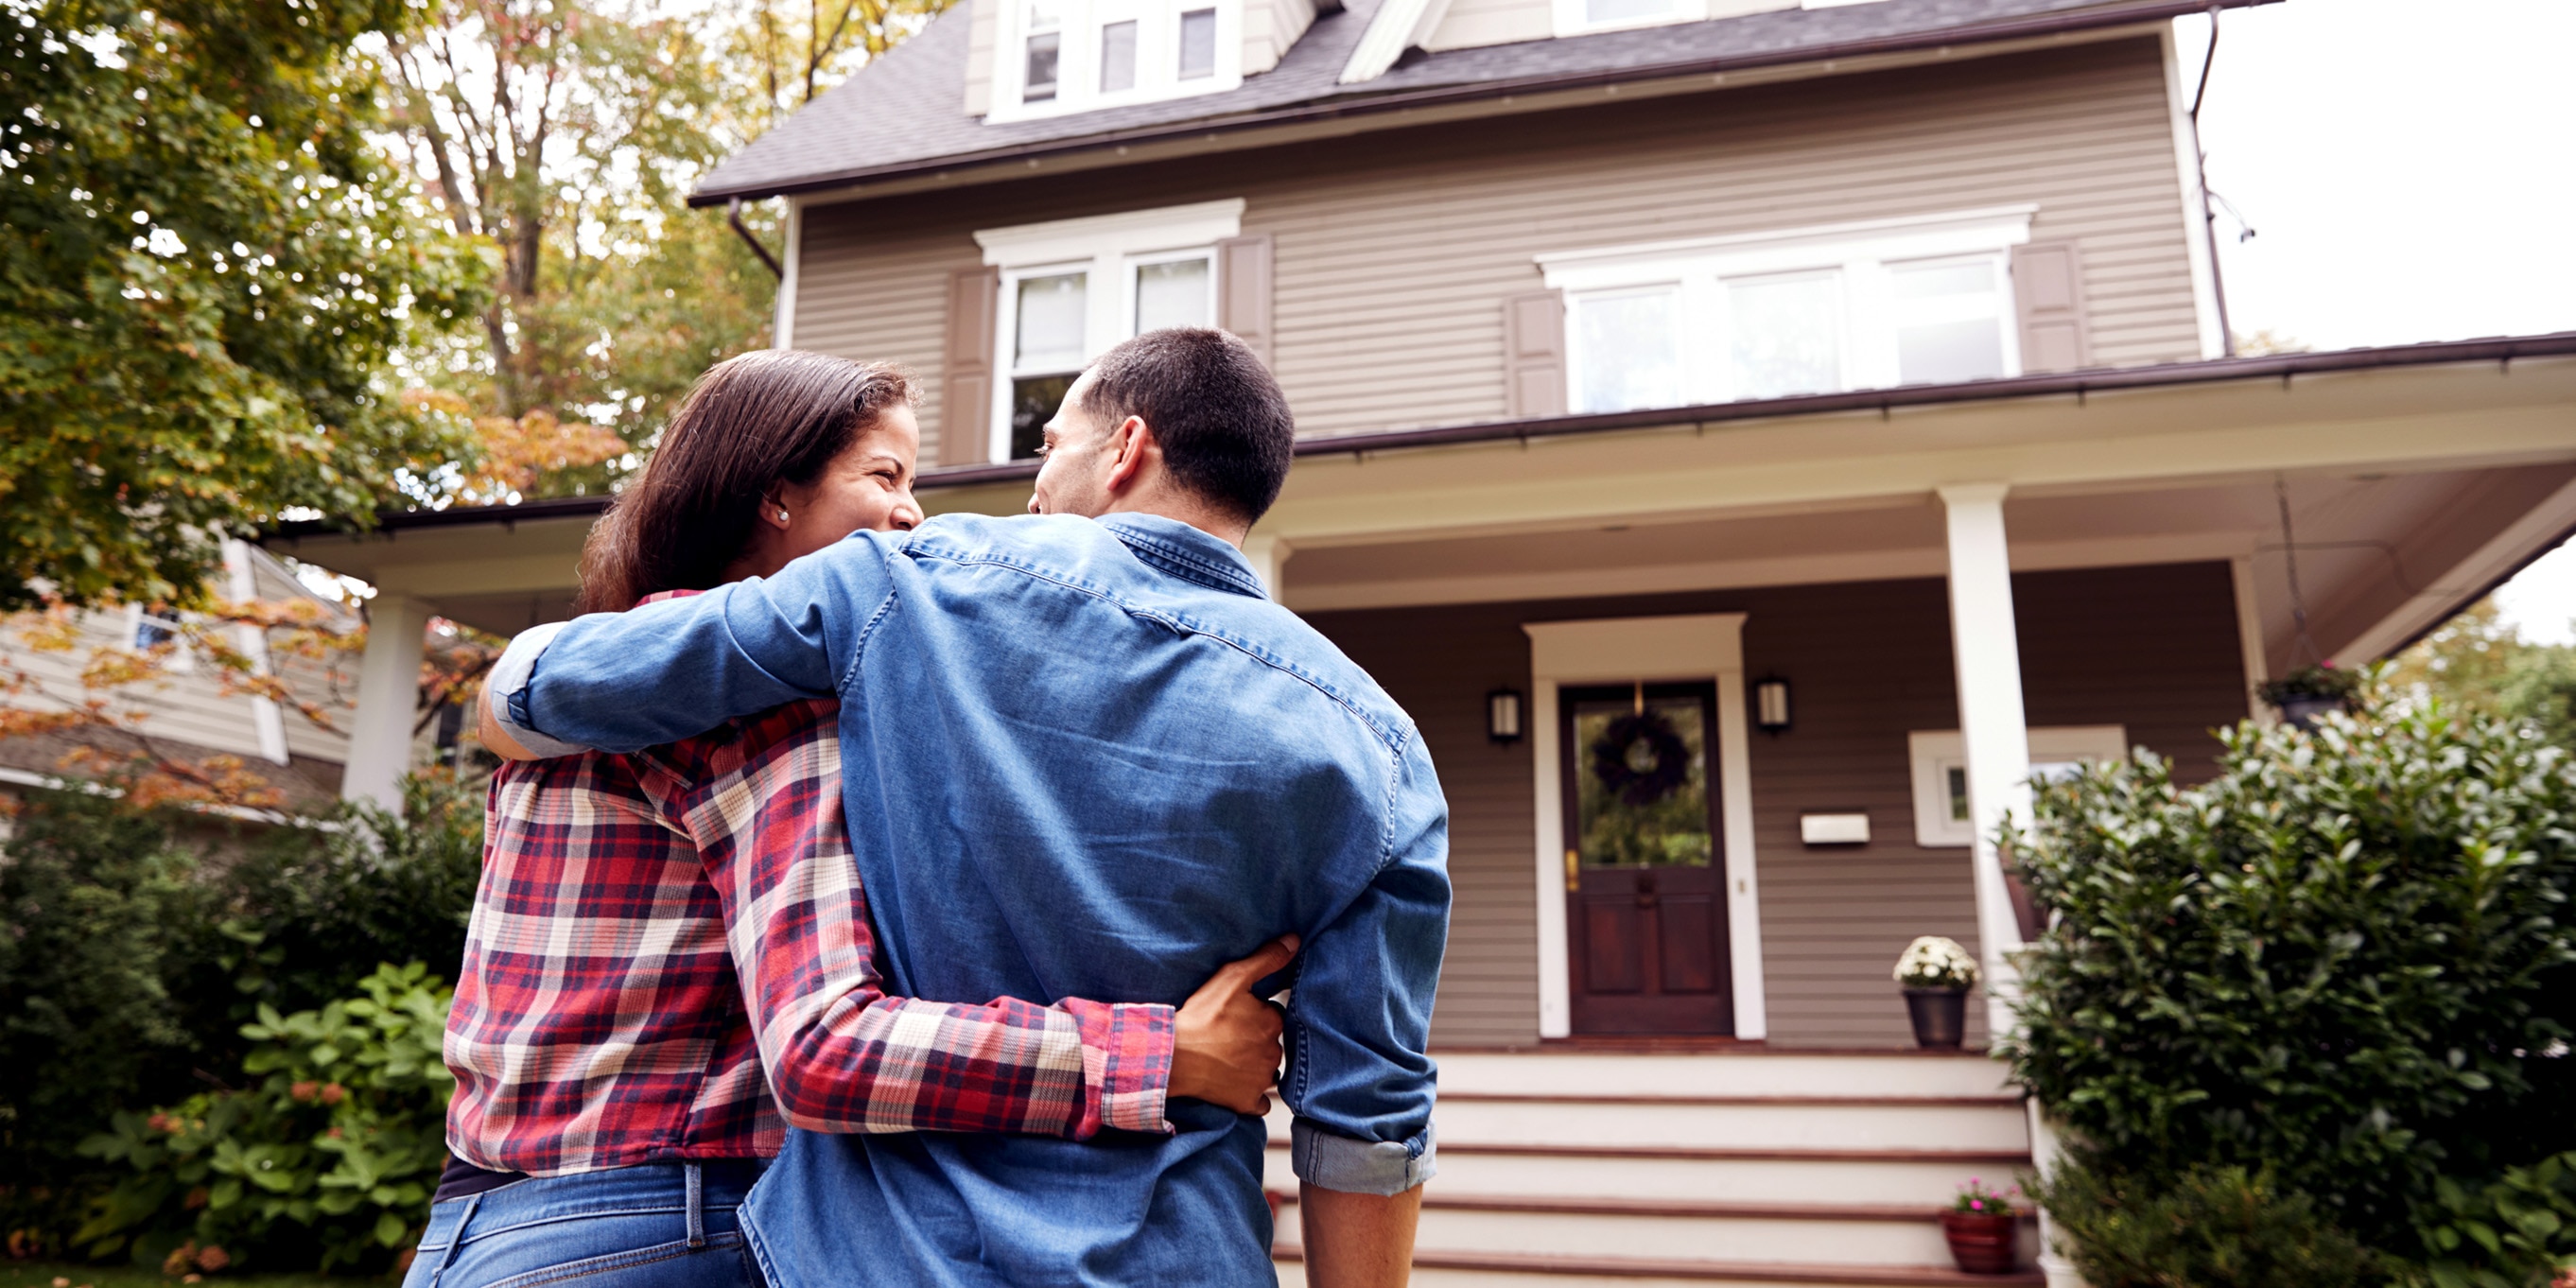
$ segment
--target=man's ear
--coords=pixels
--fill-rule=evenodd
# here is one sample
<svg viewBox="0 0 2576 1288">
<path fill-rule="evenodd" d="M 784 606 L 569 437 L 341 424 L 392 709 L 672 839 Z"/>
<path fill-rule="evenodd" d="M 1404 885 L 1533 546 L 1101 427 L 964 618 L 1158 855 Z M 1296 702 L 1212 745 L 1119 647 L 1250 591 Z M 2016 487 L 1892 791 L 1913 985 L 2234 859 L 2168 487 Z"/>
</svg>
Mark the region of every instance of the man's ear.
<svg viewBox="0 0 2576 1288">
<path fill-rule="evenodd" d="M 1108 490 L 1113 494 L 1127 491 L 1144 481 L 1148 459 L 1159 455 L 1159 446 L 1148 423 L 1138 416 L 1130 415 L 1111 430 L 1114 452 L 1107 483 Z"/>
</svg>

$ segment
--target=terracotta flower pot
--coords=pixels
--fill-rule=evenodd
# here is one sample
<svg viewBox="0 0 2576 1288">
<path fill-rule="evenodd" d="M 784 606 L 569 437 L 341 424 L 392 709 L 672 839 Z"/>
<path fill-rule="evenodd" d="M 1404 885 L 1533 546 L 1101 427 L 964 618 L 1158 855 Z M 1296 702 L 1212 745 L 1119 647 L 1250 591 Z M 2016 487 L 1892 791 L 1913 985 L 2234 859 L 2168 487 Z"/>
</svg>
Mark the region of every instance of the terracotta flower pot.
<svg viewBox="0 0 2576 1288">
<path fill-rule="evenodd" d="M 1966 989 L 1905 987 L 1903 991 L 1916 1041 L 1922 1048 L 1955 1050 L 1962 1046 L 1964 1035 L 1965 1006 L 1967 994 Z"/>
<path fill-rule="evenodd" d="M 1962 1272 L 1988 1274 L 2009 1273 L 2016 1268 L 2017 1217 L 2009 1214 L 1995 1215 L 1973 1212 L 1945 1211 L 1940 1214 L 1944 1235 L 1956 1263 Z"/>
</svg>

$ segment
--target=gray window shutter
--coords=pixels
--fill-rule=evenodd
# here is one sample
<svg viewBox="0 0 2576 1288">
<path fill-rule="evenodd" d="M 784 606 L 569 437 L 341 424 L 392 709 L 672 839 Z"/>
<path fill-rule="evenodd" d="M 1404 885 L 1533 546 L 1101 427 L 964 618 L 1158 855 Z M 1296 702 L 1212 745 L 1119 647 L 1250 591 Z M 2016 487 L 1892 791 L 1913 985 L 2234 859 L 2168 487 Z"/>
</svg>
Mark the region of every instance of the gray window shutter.
<svg viewBox="0 0 2576 1288">
<path fill-rule="evenodd" d="M 1527 418 L 1565 414 L 1568 404 L 1564 329 L 1565 309 L 1562 291 L 1551 290 L 1509 297 L 1505 302 L 1505 327 L 1507 394 L 1510 416 Z"/>
<path fill-rule="evenodd" d="M 2011 271 L 2018 310 L 2022 369 L 2027 373 L 2073 370 L 2090 364 L 2083 306 L 2081 265 L 2077 245 L 2072 241 L 2033 242 L 2012 249 Z"/>
<path fill-rule="evenodd" d="M 1221 239 L 1217 244 L 1217 325 L 1244 340 L 1267 365 L 1273 363 L 1273 238 L 1266 234 Z"/>
<path fill-rule="evenodd" d="M 956 270 L 950 276 L 937 459 L 940 465 L 978 464 L 989 460 L 994 384 L 995 327 L 1000 277 L 997 267 Z"/>
</svg>

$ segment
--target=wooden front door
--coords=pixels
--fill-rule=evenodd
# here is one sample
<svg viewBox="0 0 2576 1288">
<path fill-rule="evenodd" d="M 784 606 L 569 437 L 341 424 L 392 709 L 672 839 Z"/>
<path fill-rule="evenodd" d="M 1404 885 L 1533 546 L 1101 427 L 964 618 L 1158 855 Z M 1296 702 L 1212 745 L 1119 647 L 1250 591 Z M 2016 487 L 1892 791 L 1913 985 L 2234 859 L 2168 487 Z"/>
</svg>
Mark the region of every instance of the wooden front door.
<svg viewBox="0 0 2576 1288">
<path fill-rule="evenodd" d="M 1723 869 L 1716 852 L 1719 835 L 1714 687 L 1711 683 L 1566 686 L 1560 692 L 1572 1028 L 1578 1034 L 1730 1034 L 1732 1023 Z"/>
</svg>

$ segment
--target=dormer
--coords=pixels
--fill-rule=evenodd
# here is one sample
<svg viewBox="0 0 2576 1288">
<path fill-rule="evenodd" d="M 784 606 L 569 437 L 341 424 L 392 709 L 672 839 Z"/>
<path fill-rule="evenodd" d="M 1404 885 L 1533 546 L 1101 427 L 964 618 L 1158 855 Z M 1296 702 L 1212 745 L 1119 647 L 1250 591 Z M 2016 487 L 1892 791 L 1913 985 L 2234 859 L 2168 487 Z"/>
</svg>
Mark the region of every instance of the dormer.
<svg viewBox="0 0 2576 1288">
<path fill-rule="evenodd" d="M 966 113 L 1000 123 L 1222 93 L 1275 66 L 1317 15 L 1315 0 L 975 0 L 966 89 Z"/>
</svg>

